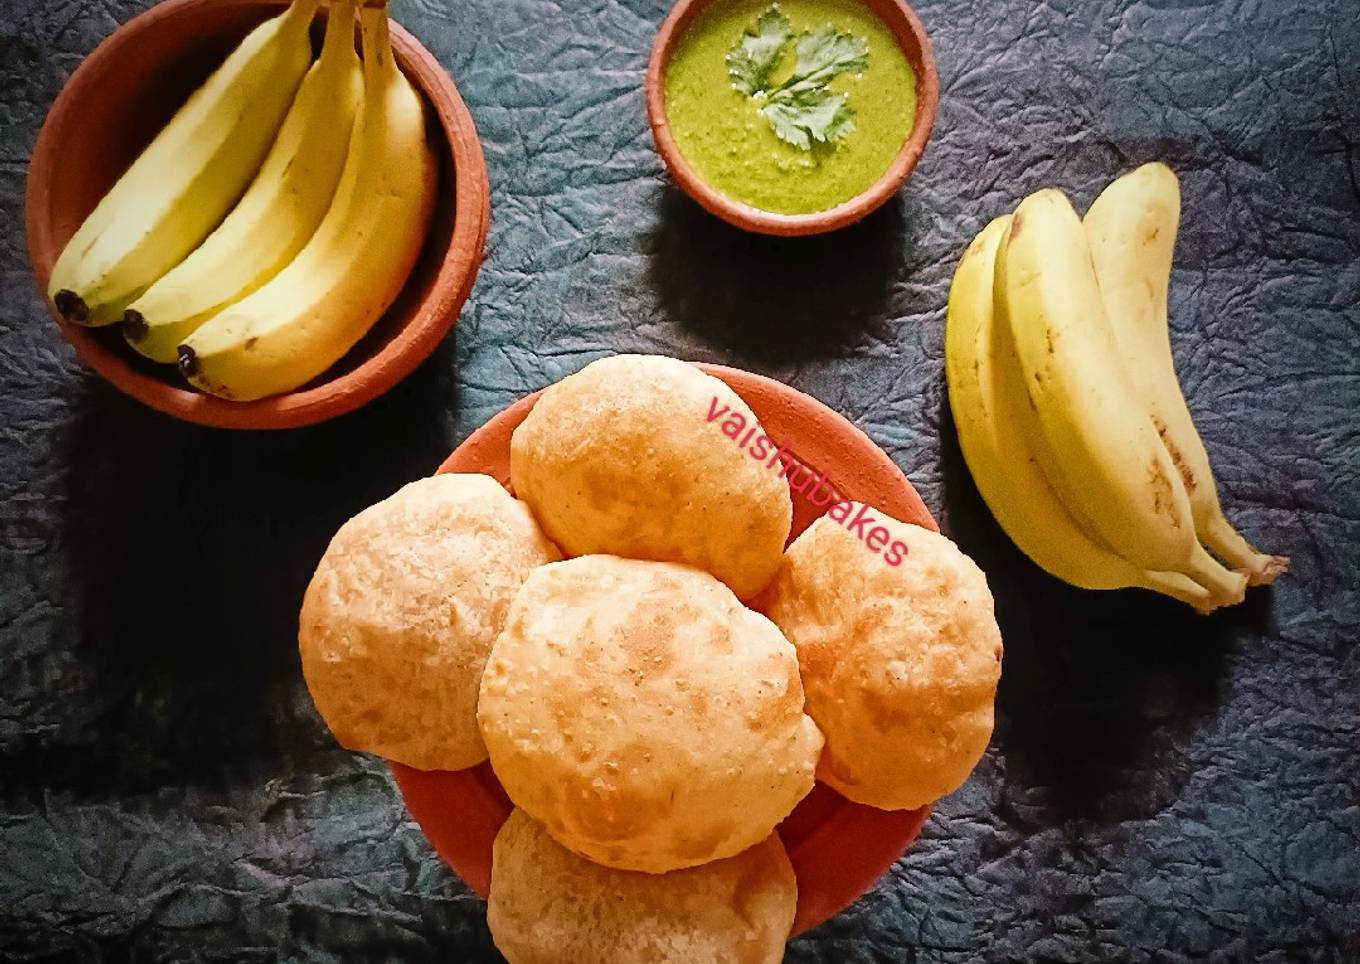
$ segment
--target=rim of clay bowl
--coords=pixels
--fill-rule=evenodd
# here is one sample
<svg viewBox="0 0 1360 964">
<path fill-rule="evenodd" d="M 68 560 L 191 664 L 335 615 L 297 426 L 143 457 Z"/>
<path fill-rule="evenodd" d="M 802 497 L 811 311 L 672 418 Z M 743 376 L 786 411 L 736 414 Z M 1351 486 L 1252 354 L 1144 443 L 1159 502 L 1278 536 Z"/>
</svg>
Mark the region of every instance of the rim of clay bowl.
<svg viewBox="0 0 1360 964">
<path fill-rule="evenodd" d="M 904 0 L 860 0 L 891 29 L 916 76 L 916 111 L 912 128 L 890 166 L 876 181 L 858 195 L 824 211 L 794 215 L 769 212 L 729 198 L 703 180 L 684 157 L 670 129 L 665 102 L 665 75 L 673 50 L 694 18 L 715 0 L 678 0 L 660 27 L 652 49 L 646 77 L 647 111 L 656 146 L 671 176 L 682 190 L 709 212 L 742 229 L 758 233 L 783 236 L 802 236 L 828 232 L 856 223 L 879 208 L 901 188 L 916 167 L 932 131 L 938 109 L 939 80 L 931 42 L 918 16 Z"/>
<path fill-rule="evenodd" d="M 67 237 L 58 237 L 53 224 L 52 185 L 63 165 L 61 150 L 74 142 L 80 127 L 79 106 L 146 36 L 172 19 L 211 7 L 259 8 L 260 20 L 286 5 L 288 0 L 166 0 L 116 28 L 77 68 L 52 104 L 33 151 L 27 180 L 26 223 L 30 261 L 43 300 L 79 359 L 123 392 L 153 408 L 183 420 L 214 427 L 240 429 L 282 429 L 310 425 L 345 414 L 377 398 L 408 376 L 430 355 L 453 326 L 471 291 L 484 256 L 490 211 L 490 189 L 485 160 L 473 120 L 451 77 L 419 41 L 393 20 L 391 33 L 396 60 L 426 102 L 427 124 L 438 126 L 452 164 L 452 185 L 441 183 L 438 206 L 451 207 L 453 222 L 446 250 L 439 256 L 430 245 L 437 232 L 434 226 L 420 257 L 433 262 L 423 296 L 406 307 L 408 315 L 380 348 L 337 375 L 322 374 L 316 381 L 295 391 L 251 402 L 230 402 L 160 378 L 119 339 L 112 346 L 92 329 L 66 322 L 45 294 L 51 271 Z M 409 278 L 398 305 L 414 294 Z M 178 377 L 168 365 L 167 377 Z M 325 17 L 324 4 L 316 16 Z"/>
<path fill-rule="evenodd" d="M 873 888 L 918 836 L 932 808 L 928 806 L 913 811 L 886 811 L 852 802 L 820 782 L 779 826 L 799 883 L 797 910 L 790 938 L 825 922 Z M 724 366 L 696 362 L 700 369 L 723 380 L 751 406 L 769 435 L 788 441 L 799 462 L 825 469 L 843 494 L 906 521 L 938 531 L 938 526 L 911 483 L 882 449 L 849 421 L 819 401 L 776 380 Z M 389 765 L 409 811 L 438 854 L 476 894 L 486 899 L 490 885 L 492 841 L 513 807 L 487 761 L 463 771 L 421 771 L 395 762 Z M 542 392 L 535 392 L 511 404 L 473 433 L 440 465 L 438 472 L 484 473 L 509 486 L 509 436 L 528 414 Z M 792 540 L 822 512 L 796 495 Z"/>
</svg>

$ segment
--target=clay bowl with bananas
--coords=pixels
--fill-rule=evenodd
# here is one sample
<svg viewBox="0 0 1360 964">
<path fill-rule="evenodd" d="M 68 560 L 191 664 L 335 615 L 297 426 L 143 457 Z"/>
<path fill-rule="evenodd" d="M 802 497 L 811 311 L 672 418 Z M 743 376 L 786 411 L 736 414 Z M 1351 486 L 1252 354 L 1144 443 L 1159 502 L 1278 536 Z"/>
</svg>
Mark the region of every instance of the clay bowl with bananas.
<svg viewBox="0 0 1360 964">
<path fill-rule="evenodd" d="M 389 18 L 384 3 L 365 0 L 166 0 L 118 28 L 76 69 L 50 109 L 31 158 L 25 206 L 32 270 L 57 323 L 81 360 L 124 392 L 161 412 L 204 425 L 246 429 L 299 427 L 352 411 L 390 389 L 427 358 L 450 329 L 471 291 L 483 254 L 490 212 L 486 164 L 472 119 L 451 78 L 422 44 Z"/>
</svg>

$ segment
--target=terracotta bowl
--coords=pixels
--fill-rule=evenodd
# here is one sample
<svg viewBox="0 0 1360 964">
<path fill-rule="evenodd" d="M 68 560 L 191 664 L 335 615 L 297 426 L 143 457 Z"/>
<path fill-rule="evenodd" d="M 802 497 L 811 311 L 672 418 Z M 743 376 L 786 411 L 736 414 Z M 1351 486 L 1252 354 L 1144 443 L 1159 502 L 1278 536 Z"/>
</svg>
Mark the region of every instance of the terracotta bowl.
<svg viewBox="0 0 1360 964">
<path fill-rule="evenodd" d="M 172 367 L 146 361 L 124 343 L 118 326 L 87 328 L 65 322 L 53 308 L 53 316 L 80 359 L 126 393 L 159 410 L 189 421 L 227 428 L 289 428 L 318 422 L 357 408 L 391 388 L 427 357 L 450 329 L 469 294 L 482 259 L 489 216 L 489 187 L 484 159 L 472 118 L 451 79 L 428 50 L 395 23 L 391 35 L 398 63 L 427 101 L 428 136 L 439 165 L 439 191 L 428 237 L 418 263 L 396 303 L 352 351 L 319 379 L 293 392 L 253 402 L 232 402 L 195 392 Z M 166 0 L 115 30 L 76 70 L 52 106 L 32 154 L 27 185 L 26 216 L 30 260 L 44 298 L 51 270 L 63 247 L 115 181 L 180 106 L 251 29 L 286 6 L 285 0 Z M 318 39 L 326 16 L 323 8 L 314 27 Z"/>
<path fill-rule="evenodd" d="M 930 810 L 889 812 L 853 803 L 820 782 L 778 828 L 797 875 L 799 894 L 793 934 L 811 929 L 841 911 L 873 886 L 917 837 Z M 770 437 L 786 442 L 801 463 L 825 471 L 847 497 L 867 503 L 899 519 L 938 531 L 938 527 L 911 484 L 887 455 L 851 423 L 816 400 L 778 382 L 757 375 L 720 366 L 701 364 L 702 369 L 726 382 L 752 407 Z M 485 898 L 490 884 L 492 840 L 513 807 L 487 762 L 464 771 L 420 771 L 394 762 L 391 768 L 408 808 L 438 853 L 476 893 Z M 512 431 L 525 419 L 539 396 L 537 392 L 518 401 L 489 421 L 457 448 L 438 471 L 488 473 L 509 488 L 509 448 Z M 825 511 L 795 491 L 792 540 Z"/>
<path fill-rule="evenodd" d="M 708 211 L 742 229 L 765 234 L 791 236 L 824 233 L 855 223 L 883 205 L 907 180 L 922 155 L 934 124 L 939 98 L 939 81 L 931 44 L 917 15 L 904 0 L 861 0 L 891 28 L 916 76 L 916 113 L 912 129 L 886 172 L 860 195 L 824 211 L 794 215 L 767 212 L 732 199 L 708 185 L 686 161 L 670 130 L 665 107 L 665 76 L 672 52 L 694 18 L 714 0 L 678 0 L 661 26 L 653 46 L 646 79 L 648 117 L 657 148 L 669 172 L 683 190 Z"/>
</svg>

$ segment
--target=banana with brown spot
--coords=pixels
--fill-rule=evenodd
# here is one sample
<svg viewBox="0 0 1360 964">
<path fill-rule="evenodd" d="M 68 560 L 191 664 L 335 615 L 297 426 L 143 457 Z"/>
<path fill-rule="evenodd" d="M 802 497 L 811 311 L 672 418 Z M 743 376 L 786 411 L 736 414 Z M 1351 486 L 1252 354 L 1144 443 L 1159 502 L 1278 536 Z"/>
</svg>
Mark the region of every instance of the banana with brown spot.
<svg viewBox="0 0 1360 964">
<path fill-rule="evenodd" d="M 1053 576 L 1081 588 L 1103 590 L 1139 586 L 1168 595 L 1203 610 L 1210 602 L 1208 591 L 1181 573 L 1143 570 L 1124 559 L 1088 531 L 1091 527 L 1068 511 L 1040 467 L 1031 443 L 1040 429 L 1007 335 L 1005 343 L 997 335 L 993 305 L 993 280 L 997 250 L 1012 217 L 1008 215 L 993 220 L 971 243 L 956 270 L 950 292 L 946 328 L 946 373 L 951 407 L 963 454 L 980 492 L 1001 527 L 1027 556 Z"/>
<path fill-rule="evenodd" d="M 1208 454 L 1196 428 L 1176 374 L 1169 333 L 1168 296 L 1174 247 L 1180 218 L 1180 194 L 1177 176 L 1164 163 L 1145 164 L 1111 183 L 1094 202 L 1083 221 L 1113 336 L 1135 386 L 1186 487 L 1197 533 L 1204 545 L 1232 568 L 1247 572 L 1251 585 L 1270 583 L 1288 567 L 1288 558 L 1258 552 L 1230 525 L 1222 510 Z"/>
<path fill-rule="evenodd" d="M 1109 322 L 1081 220 L 1063 193 L 1049 188 L 1029 196 L 1019 206 L 1000 244 L 995 270 L 994 293 L 998 334 L 1010 339 L 1037 423 L 1033 451 L 1045 476 L 1071 513 L 1091 526 L 1090 533 L 1141 570 L 1183 573 L 1210 592 L 1208 608 L 1240 602 L 1245 592 L 1246 576 L 1228 571 L 1205 551 L 1197 537 L 1186 486 L 1121 360 Z"/>
</svg>

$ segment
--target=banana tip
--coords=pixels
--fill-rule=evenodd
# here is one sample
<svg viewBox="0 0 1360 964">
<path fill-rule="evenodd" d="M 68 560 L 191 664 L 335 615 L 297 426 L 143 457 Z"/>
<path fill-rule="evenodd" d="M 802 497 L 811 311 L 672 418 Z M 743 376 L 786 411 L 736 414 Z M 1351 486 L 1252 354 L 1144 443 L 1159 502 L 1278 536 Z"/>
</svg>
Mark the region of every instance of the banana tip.
<svg viewBox="0 0 1360 964">
<path fill-rule="evenodd" d="M 68 322 L 85 323 L 89 318 L 89 310 L 87 304 L 78 294 L 68 289 L 62 289 L 56 293 L 53 300 L 58 311 Z"/>
<path fill-rule="evenodd" d="M 137 311 L 130 309 L 125 312 L 122 324 L 122 331 L 129 342 L 136 343 L 143 341 L 149 332 L 149 328 L 143 315 Z"/>
<path fill-rule="evenodd" d="M 199 373 L 199 362 L 193 349 L 187 345 L 179 345 L 177 349 L 178 359 L 178 368 L 184 377 L 191 379 Z"/>
</svg>

